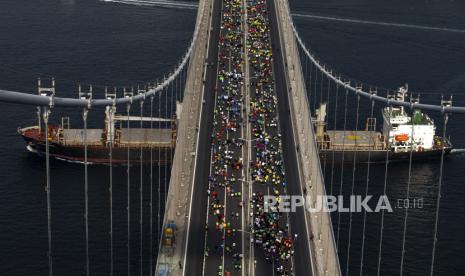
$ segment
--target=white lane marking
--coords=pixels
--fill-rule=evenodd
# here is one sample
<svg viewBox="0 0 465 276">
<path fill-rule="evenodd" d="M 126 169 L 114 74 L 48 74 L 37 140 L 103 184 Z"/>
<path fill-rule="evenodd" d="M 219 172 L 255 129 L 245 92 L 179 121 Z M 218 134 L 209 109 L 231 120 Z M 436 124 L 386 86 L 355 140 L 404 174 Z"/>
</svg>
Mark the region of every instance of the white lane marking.
<svg viewBox="0 0 465 276">
<path fill-rule="evenodd" d="M 208 231 L 205 231 L 204 255 L 203 262 L 203 266 L 202 275 L 205 275 L 206 261 L 206 257 L 205 253 L 207 249 L 207 243 Z M 207 198 L 207 206 L 206 223 L 205 227 L 208 227 L 209 218 L 210 198 L 210 193 Z M 212 174 L 213 152 L 213 148 L 211 145 L 210 156 L 210 161 L 211 159 L 209 169 L 210 177 Z M 215 92 L 214 102 L 214 106 L 213 110 L 216 110 L 217 98 L 217 92 L 214 88 Z M 217 64 L 216 76 L 218 75 L 219 67 L 218 61 Z M 218 84 L 218 78 L 216 78 L 215 85 L 216 88 Z M 215 112 L 214 115 L 213 122 L 215 121 L 216 117 Z M 208 188 L 210 189 L 210 182 L 209 180 Z"/>
<path fill-rule="evenodd" d="M 313 276 L 315 271 L 314 267 L 313 258 L 310 241 L 310 238 L 308 230 L 309 225 L 308 223 L 307 216 L 304 209 L 304 211 L 305 229 L 308 241 L 308 244 L 307 244 L 310 257 L 311 266 L 312 270 L 312 274 Z M 300 163 L 297 159 L 297 163 L 299 176 L 300 181 L 299 181 L 301 193 L 303 196 L 302 180 L 300 164 Z M 294 124 L 292 118 L 292 114 L 291 116 L 291 129 L 292 129 L 294 145 L 296 145 L 296 138 L 294 130 Z M 286 60 L 284 54 L 285 50 L 285 46 L 281 52 L 280 50 L 283 64 L 284 66 L 285 60 Z M 277 10 L 279 7 L 275 4 L 274 8 L 275 12 L 275 17 L 276 21 L 278 21 L 278 17 Z M 281 34 L 281 30 L 278 25 L 277 27 L 277 31 Z M 289 77 L 287 73 L 285 68 L 284 67 L 284 72 L 288 79 Z M 286 81 L 287 92 L 289 92 L 288 82 Z M 292 98 L 288 97 L 289 102 L 288 105 L 290 105 Z M 281 44 L 281 41 L 278 42 Z"/>
<path fill-rule="evenodd" d="M 247 221 L 249 220 L 249 216 L 251 191 L 251 186 L 249 181 L 248 183 L 249 176 L 250 148 L 250 144 L 248 141 L 246 146 L 243 145 L 243 149 L 245 148 L 247 152 L 246 165 L 243 167 L 243 177 L 247 183 L 249 191 L 248 196 L 247 203 L 244 202 L 244 181 L 242 181 L 242 200 L 243 204 L 242 213 L 243 217 L 242 224 L 242 248 L 243 252 L 242 261 L 242 275 L 245 276 L 245 257 L 246 259 L 245 250 L 245 220 L 247 215 Z M 244 34 L 244 41 L 243 45 L 244 49 L 244 53 L 243 56 L 245 65 L 244 66 L 244 81 L 245 99 L 246 110 L 243 120 L 246 126 L 246 140 L 250 139 L 249 134 L 248 114 L 249 102 L 248 103 L 249 95 L 249 78 L 247 38 L 248 31 L 247 12 L 247 0 L 243 0 L 244 18 L 243 22 Z M 249 238 L 249 254 L 252 254 L 252 248 L 251 235 Z M 250 266 L 253 261 L 249 258 L 249 267 L 248 271 L 250 274 Z M 245 205 L 247 207 L 247 211 L 244 216 Z M 244 137 L 243 128 L 242 129 L 242 137 Z M 244 172 L 245 167 L 245 174 Z"/>
<path fill-rule="evenodd" d="M 208 233 L 209 232 L 205 231 L 205 242 L 204 251 L 203 270 L 202 275 L 205 275 L 206 262 L 205 249 L 206 251 L 207 243 Z M 208 225 L 208 221 L 210 202 L 210 196 L 208 196 L 207 203 L 207 211 L 206 228 Z M 214 105 L 214 111 L 216 110 L 217 100 L 217 89 L 213 89 L 215 90 Z M 218 51 L 217 58 L 218 56 L 217 65 L 216 76 L 218 76 L 219 68 L 219 61 L 220 49 Z M 211 147 L 211 153 L 210 174 L 210 176 L 212 171 L 213 157 L 213 150 Z M 219 87 L 218 86 L 218 79 L 219 78 L 215 77 L 215 88 Z M 220 26 L 223 22 L 223 15 L 221 15 L 220 24 Z M 223 1 L 221 1 L 221 6 L 220 10 L 222 10 L 223 6 Z M 216 116 L 214 112 L 214 115 L 213 122 L 215 122 Z M 220 44 L 219 46 L 218 44 L 218 48 L 220 48 Z M 220 36 L 221 34 L 221 29 L 220 31 Z M 209 46 L 210 42 L 209 44 L 208 42 L 208 48 Z M 210 187 L 210 182 L 209 184 L 209 189 Z M 212 27 L 210 23 L 211 29 Z"/>
<path fill-rule="evenodd" d="M 183 262 L 182 275 L 184 276 L 186 271 L 185 267 L 186 267 L 187 252 L 189 240 L 190 227 L 191 215 L 193 200 L 194 186 L 195 184 L 196 168 L 198 153 L 199 144 L 200 128 L 202 120 L 203 107 L 203 103 L 205 87 L 205 82 L 203 82 L 202 88 L 201 99 L 200 112 L 198 124 L 198 128 L 196 140 L 196 148 L 194 164 L 194 169 L 192 181 L 191 185 L 189 210 L 188 212 L 188 216 L 186 240 L 183 256 Z M 210 30 L 211 28 L 212 16 L 210 16 L 208 25 L 208 29 Z M 208 59 L 209 44 L 211 43 L 207 43 L 206 55 Z M 210 7 L 210 14 L 212 14 L 213 4 L 212 0 Z M 207 37 L 207 41 L 210 41 L 210 36 L 211 32 L 209 31 Z M 204 70 L 204 78 L 206 78 L 206 67 L 204 62 L 205 69 Z"/>
<path fill-rule="evenodd" d="M 278 123 L 277 124 L 278 133 L 281 133 L 281 126 L 279 118 L 279 108 L 277 108 L 276 111 L 276 116 L 275 118 Z M 289 234 L 293 234 L 290 222 L 290 218 L 289 213 L 285 213 L 286 218 L 286 222 L 287 220 Z M 276 101 L 274 101 L 275 105 L 278 106 L 276 81 L 273 84 L 274 92 L 275 97 L 276 95 Z M 294 256 L 295 255 L 291 256 L 291 266 L 293 273 L 295 273 L 294 268 L 295 270 L 295 260 Z M 281 151 L 281 156 L 282 162 L 283 160 L 282 166 L 285 171 L 285 166 L 286 162 L 284 159 L 284 153 L 282 148 L 281 146 L 282 153 Z M 272 68 L 273 75 L 274 77 L 276 72 L 275 69 L 274 62 L 271 64 Z M 287 187 L 283 187 L 284 193 L 288 195 L 287 191 Z M 268 33 L 270 37 L 271 38 L 271 31 L 268 32 Z M 280 141 L 282 145 L 282 137 Z M 293 249 L 294 247 L 294 242 L 292 245 Z M 270 40 L 270 45 L 271 43 L 271 39 Z M 274 274 L 274 270 L 273 268 L 273 272 Z"/>
</svg>

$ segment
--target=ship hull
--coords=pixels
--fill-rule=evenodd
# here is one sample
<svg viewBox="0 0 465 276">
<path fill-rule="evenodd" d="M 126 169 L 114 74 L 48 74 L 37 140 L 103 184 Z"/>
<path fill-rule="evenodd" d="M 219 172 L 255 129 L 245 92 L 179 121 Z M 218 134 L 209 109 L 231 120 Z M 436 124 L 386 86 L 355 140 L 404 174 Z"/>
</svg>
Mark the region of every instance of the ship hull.
<svg viewBox="0 0 465 276">
<path fill-rule="evenodd" d="M 330 149 L 326 150 L 320 150 L 320 159 L 322 163 L 332 163 L 334 159 L 334 163 L 355 163 L 367 163 L 368 161 L 376 163 L 386 163 L 386 154 L 388 151 L 388 158 L 390 162 L 393 161 L 401 162 L 410 160 L 410 155 L 412 155 L 412 161 L 420 161 L 436 159 L 440 158 L 442 154 L 442 149 L 437 149 L 425 151 L 412 152 L 412 154 L 409 152 L 398 152 L 383 150 L 374 150 L 370 151 L 366 150 L 357 150 L 359 151 L 351 150 L 333 150 Z M 451 152 L 452 148 L 444 148 L 445 155 L 447 155 Z"/>
<path fill-rule="evenodd" d="M 123 146 L 115 147 L 112 148 L 112 157 L 110 163 L 110 147 L 102 145 L 100 146 L 88 146 L 87 155 L 87 160 L 89 163 L 100 164 L 126 164 L 128 161 L 128 148 Z M 73 162 L 84 162 L 84 146 L 66 146 L 51 142 L 49 144 L 49 152 L 51 157 L 62 160 Z M 171 163 L 174 152 L 174 148 L 166 147 L 142 147 L 142 163 L 168 164 Z M 27 149 L 32 152 L 42 156 L 46 153 L 45 141 L 36 140 L 23 136 L 27 144 Z M 129 159 L 130 163 L 141 163 L 141 147 L 131 146 L 129 149 Z"/>
</svg>

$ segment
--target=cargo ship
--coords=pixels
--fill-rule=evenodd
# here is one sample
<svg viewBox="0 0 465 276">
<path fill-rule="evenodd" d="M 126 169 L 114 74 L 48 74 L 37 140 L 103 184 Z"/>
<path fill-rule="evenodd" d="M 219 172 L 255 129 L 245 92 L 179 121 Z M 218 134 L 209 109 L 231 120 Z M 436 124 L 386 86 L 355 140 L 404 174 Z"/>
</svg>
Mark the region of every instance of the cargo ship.
<svg viewBox="0 0 465 276">
<path fill-rule="evenodd" d="M 167 164 L 171 162 L 176 142 L 176 136 L 177 114 L 172 118 L 162 118 L 116 115 L 116 107 L 107 107 L 105 113 L 105 126 L 101 129 L 87 129 L 87 159 L 89 163 L 100 164 L 126 164 L 128 160 L 128 148 L 130 163 L 141 163 L 141 149 L 142 151 L 142 163 L 147 163 L 151 161 L 156 164 Z M 49 142 L 49 152 L 51 157 L 62 160 L 73 162 L 84 162 L 84 129 L 76 129 L 70 128 L 69 117 L 63 117 L 60 125 L 48 125 L 48 129 L 44 128 L 39 116 L 38 125 L 21 128 L 18 128 L 18 132 L 26 142 L 26 148 L 31 152 L 41 155 L 45 154 L 47 138 Z M 123 127 L 123 122 L 129 121 L 140 126 L 140 122 L 160 126 L 156 128 Z M 110 158 L 110 147 L 112 153 Z"/>
<path fill-rule="evenodd" d="M 452 145 L 449 139 L 436 135 L 436 127 L 433 120 L 429 116 L 418 109 L 414 109 L 410 116 L 403 106 L 397 107 L 387 107 L 383 108 L 382 113 L 383 122 L 382 131 L 376 131 L 376 118 L 367 118 L 366 125 L 364 130 L 325 130 L 326 104 L 322 103 L 316 113 L 317 117 L 314 121 L 319 152 L 322 162 L 342 162 L 346 163 L 361 162 L 386 162 L 386 156 L 391 161 L 396 161 L 409 160 L 411 155 L 412 160 L 424 160 L 441 157 L 443 150 L 446 155 L 450 153 L 452 149 Z M 408 85 L 400 87 L 397 91 L 395 95 L 390 96 L 392 99 L 404 101 L 408 92 Z"/>
</svg>

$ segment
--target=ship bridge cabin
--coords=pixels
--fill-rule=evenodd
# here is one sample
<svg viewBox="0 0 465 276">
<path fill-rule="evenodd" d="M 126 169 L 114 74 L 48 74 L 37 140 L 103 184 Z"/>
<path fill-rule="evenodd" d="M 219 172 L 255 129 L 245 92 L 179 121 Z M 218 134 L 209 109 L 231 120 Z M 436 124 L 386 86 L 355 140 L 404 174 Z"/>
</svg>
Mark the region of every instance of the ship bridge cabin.
<svg viewBox="0 0 465 276">
<path fill-rule="evenodd" d="M 383 135 L 385 138 L 388 145 L 396 152 L 404 152 L 412 150 L 417 151 L 431 150 L 434 146 L 435 132 L 436 128 L 432 119 L 427 115 L 416 109 L 413 111 L 413 115 L 411 116 L 406 112 L 403 106 L 399 107 L 386 107 L 383 111 Z M 400 87 L 395 97 L 396 100 L 404 101 L 407 93 L 407 87 Z"/>
</svg>

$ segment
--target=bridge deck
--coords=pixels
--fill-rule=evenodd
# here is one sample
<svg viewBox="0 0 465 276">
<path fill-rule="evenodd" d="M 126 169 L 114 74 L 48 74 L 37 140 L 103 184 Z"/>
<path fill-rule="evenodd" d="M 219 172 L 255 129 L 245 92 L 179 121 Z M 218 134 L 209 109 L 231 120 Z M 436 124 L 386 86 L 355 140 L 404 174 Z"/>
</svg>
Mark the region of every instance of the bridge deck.
<svg viewBox="0 0 465 276">
<path fill-rule="evenodd" d="M 279 261 L 270 254 L 273 250 L 265 252 L 266 248 L 253 244 L 249 247 L 249 236 L 244 240 L 244 235 L 231 237 L 224 231 L 219 231 L 213 227 L 231 222 L 230 227 L 240 232 L 250 234 L 247 230 L 253 219 L 258 218 L 260 211 L 255 208 L 248 210 L 246 217 L 252 212 L 251 220 L 244 226 L 244 211 L 237 207 L 238 199 L 229 198 L 227 186 L 234 186 L 234 191 L 241 191 L 244 197 L 244 190 L 240 183 L 230 184 L 231 180 L 231 163 L 224 162 L 215 166 L 210 162 L 216 158 L 209 159 L 210 138 L 215 137 L 218 129 L 213 127 L 213 107 L 215 100 L 221 100 L 217 96 L 231 93 L 215 87 L 215 81 L 229 81 L 215 70 L 221 66 L 229 69 L 228 63 L 234 59 L 230 51 L 224 64 L 219 64 L 218 53 L 221 49 L 216 42 L 220 36 L 218 28 L 220 17 L 219 7 L 220 2 L 215 2 L 214 11 L 210 13 L 210 41 L 205 37 L 198 43 L 208 49 L 208 57 L 191 63 L 198 68 L 202 63 L 209 64 L 202 67 L 204 74 L 202 80 L 205 93 L 199 119 L 201 125 L 197 129 L 200 143 L 192 154 L 194 162 L 190 162 L 183 150 L 188 143 L 178 143 L 177 147 L 165 216 L 165 222 L 175 220 L 178 226 L 176 250 L 169 254 L 161 246 L 158 259 L 158 272 L 161 264 L 167 264 L 170 268 L 170 273 L 176 275 L 272 275 L 282 269 L 281 264 L 291 270 L 291 275 L 308 275 L 319 274 L 320 268 L 328 264 L 338 266 L 337 257 L 329 255 L 330 260 L 326 262 L 320 258 L 324 248 L 333 247 L 326 236 L 318 239 L 318 245 L 313 240 L 313 235 L 320 237 L 322 232 L 315 231 L 316 226 L 330 237 L 329 231 L 332 231 L 329 218 L 319 215 L 324 221 L 309 223 L 310 215 L 301 207 L 297 213 L 283 214 L 279 220 L 280 229 L 289 228 L 290 240 L 296 232 L 299 238 L 294 247 L 295 252 L 290 253 L 290 263 Z M 260 115 L 256 122 L 249 123 L 258 127 L 252 130 L 254 136 L 247 135 L 243 140 L 249 141 L 246 146 L 255 148 L 247 150 L 250 155 L 262 153 L 266 155 L 271 151 L 278 152 L 279 144 L 270 143 L 268 150 L 261 150 L 262 145 L 252 140 L 262 129 L 264 135 L 266 127 L 270 137 L 279 133 L 283 134 L 282 143 L 285 149 L 282 157 L 285 165 L 286 184 L 279 182 L 271 182 L 277 185 L 263 188 L 258 183 L 246 182 L 253 192 L 303 195 L 303 187 L 306 182 L 302 173 L 302 154 L 298 151 L 305 148 L 298 136 L 302 131 L 296 132 L 295 113 L 295 98 L 291 98 L 292 91 L 300 91 L 290 85 L 288 64 L 295 64 L 288 61 L 287 52 L 291 53 L 285 43 L 290 42 L 292 38 L 282 38 L 283 32 L 282 19 L 283 7 L 270 0 L 259 4 L 262 6 L 266 3 L 270 8 L 270 31 L 267 35 L 271 40 L 272 60 L 257 60 L 273 63 L 268 73 L 273 71 L 276 81 L 269 92 L 262 86 L 270 80 L 250 80 L 251 84 L 244 86 L 255 91 L 244 93 L 261 105 L 266 98 L 275 99 L 267 101 L 259 113 L 274 103 L 271 114 Z M 222 175 L 227 183 L 214 183 L 221 187 L 215 197 L 222 199 L 218 222 L 215 216 L 210 216 L 215 222 L 207 221 L 208 211 L 207 195 L 208 177 L 210 168 L 224 170 Z M 194 168 L 187 177 L 194 182 L 182 181 L 183 168 L 187 162 Z M 247 263 L 242 262 L 237 270 L 233 254 L 237 252 L 248 259 Z M 242 111 L 228 109 L 219 123 L 228 123 L 232 113 Z M 244 171 L 240 170 L 234 174 L 236 180 L 252 173 L 253 167 Z M 316 165 L 312 167 L 315 182 L 322 181 L 321 175 L 316 172 Z M 254 69 L 259 77 L 261 65 L 245 66 L 246 69 Z M 248 197 L 243 199 L 243 204 L 249 203 L 253 196 L 250 191 Z M 240 150 L 236 148 L 231 161 L 237 160 Z M 236 247 L 230 254 L 225 253 L 226 246 Z M 232 218 L 231 212 L 239 212 L 239 219 Z M 190 190 L 188 195 L 180 195 L 179 190 Z M 319 194 L 324 193 L 324 188 L 320 188 L 321 183 L 317 183 Z M 220 143 L 216 147 L 225 147 L 229 142 L 227 138 L 224 144 Z M 292 51 L 292 58 L 297 59 L 296 51 Z M 318 271 L 314 267 L 314 261 L 318 261 Z M 305 190 L 313 191 L 312 187 L 305 186 Z M 313 140 L 313 132 L 306 137 Z M 247 161 L 259 159 L 258 155 Z M 266 256 L 271 260 L 271 264 L 265 260 Z M 243 137 L 237 133 L 233 137 Z M 255 228 L 252 237 L 256 238 Z M 272 160 L 279 161 L 277 157 L 273 157 Z M 312 157 L 317 160 L 316 152 Z M 250 248 L 250 256 L 246 251 Z M 180 132 L 185 129 L 180 126 Z M 243 130 L 238 126 L 238 132 Z M 235 86 L 235 90 L 242 89 Z M 205 248 L 209 252 L 205 255 Z M 178 140 L 185 136 L 180 135 Z M 259 181 L 253 177 L 254 182 Z M 330 272 L 338 269 L 332 268 Z M 246 56 L 245 63 L 249 60 Z M 243 244 L 246 239 L 247 245 Z M 175 161 L 180 158 L 184 160 Z"/>
</svg>

